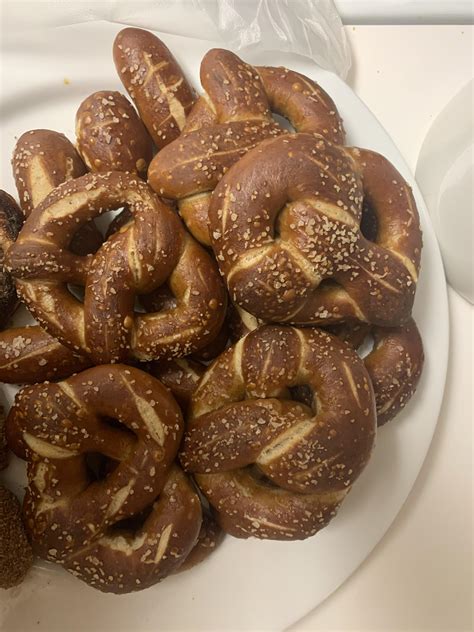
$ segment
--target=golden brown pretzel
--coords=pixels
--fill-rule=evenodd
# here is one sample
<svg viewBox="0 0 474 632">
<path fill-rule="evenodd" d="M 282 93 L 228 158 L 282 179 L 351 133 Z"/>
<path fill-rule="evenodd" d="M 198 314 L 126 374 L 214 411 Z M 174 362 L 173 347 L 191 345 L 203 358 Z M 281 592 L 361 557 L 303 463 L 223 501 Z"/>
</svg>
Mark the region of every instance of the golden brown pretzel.
<svg viewBox="0 0 474 632">
<path fill-rule="evenodd" d="M 330 97 L 313 81 L 295 72 L 282 68 L 254 68 L 229 51 L 214 48 L 206 54 L 201 63 L 201 82 L 206 94 L 199 99 L 190 114 L 182 135 L 168 147 L 157 155 L 150 165 L 149 183 L 161 195 L 178 200 L 180 213 L 192 234 L 205 245 L 210 245 L 208 226 L 208 210 L 211 193 L 224 173 L 250 149 L 266 138 L 285 132 L 272 118 L 272 110 L 288 118 L 297 131 L 317 132 L 340 144 L 344 138 L 342 122 Z"/>
<path fill-rule="evenodd" d="M 296 134 L 265 141 L 242 158 L 223 178 L 214 192 L 209 215 L 213 248 L 233 301 L 249 312 L 266 321 L 306 324 L 327 324 L 353 319 L 384 326 L 397 326 L 409 318 L 413 303 L 421 256 L 421 233 L 416 206 L 409 186 L 387 160 L 374 152 L 332 145 L 322 138 L 303 134 Z M 364 195 L 379 220 L 376 242 L 368 241 L 361 232 L 360 225 Z"/>
<path fill-rule="evenodd" d="M 48 332 L 73 350 L 89 356 L 97 363 L 125 360 L 132 357 L 143 361 L 169 357 L 184 356 L 204 346 L 219 332 L 224 316 L 226 295 L 214 263 L 210 257 L 185 231 L 178 217 L 138 177 L 118 172 L 90 174 L 58 187 L 32 212 L 14 246 L 8 253 L 9 266 L 18 280 L 18 290 L 31 311 Z M 97 215 L 124 205 L 130 209 L 134 220 L 108 239 L 93 257 L 79 257 L 67 250 L 67 244 L 77 228 Z M 177 308 L 151 314 L 134 313 L 135 296 L 152 292 L 166 281 L 177 299 Z M 66 287 L 67 282 L 85 286 L 84 305 L 72 296 Z"/>
<path fill-rule="evenodd" d="M 63 382 L 25 387 L 18 395 L 7 420 L 8 444 L 17 455 L 28 462 L 28 486 L 24 503 L 24 512 L 28 531 L 34 550 L 39 556 L 62 565 L 73 574 L 102 591 L 120 593 L 143 589 L 159 581 L 178 568 L 197 541 L 202 519 L 199 497 L 182 471 L 173 463 L 183 430 L 183 422 L 179 408 L 167 391 L 156 379 L 137 369 L 119 365 L 102 365 L 88 370 Z"/>
<path fill-rule="evenodd" d="M 62 183 L 81 176 L 87 172 L 84 164 L 70 141 L 62 134 L 49 130 L 39 129 L 26 132 L 19 138 L 14 151 L 12 160 L 13 172 L 22 210 L 26 218 L 30 215 L 34 208 L 57 186 Z M 95 252 L 102 242 L 102 235 L 92 222 L 83 227 L 74 236 L 71 243 L 71 250 L 80 256 Z"/>
<path fill-rule="evenodd" d="M 115 170 L 136 173 L 142 177 L 146 177 L 148 166 L 153 154 L 153 148 L 151 139 L 145 127 L 130 102 L 120 92 L 108 91 L 98 91 L 86 98 L 81 104 L 76 114 L 76 125 L 77 147 L 84 161 L 91 171 L 101 172 Z"/>
<path fill-rule="evenodd" d="M 186 117 L 194 102 L 194 93 L 178 64 L 169 50 L 162 41 L 150 32 L 136 28 L 126 28 L 119 32 L 114 42 L 113 49 L 114 62 L 120 78 L 137 108 L 141 118 L 159 150 L 177 137 L 185 125 Z"/>
<path fill-rule="evenodd" d="M 14 283 L 10 275 L 4 267 L 4 262 L 6 253 L 17 237 L 23 222 L 22 214 L 14 199 L 4 191 L 0 190 L 0 330 L 5 327 L 16 308 L 18 301 Z"/>
<path fill-rule="evenodd" d="M 193 397 L 181 460 L 186 470 L 192 472 L 200 488 L 217 512 L 221 526 L 234 536 L 280 539 L 302 539 L 314 534 L 328 523 L 369 459 L 373 447 L 376 426 L 374 398 L 369 378 L 361 360 L 350 348 L 335 337 L 321 330 L 274 326 L 264 326 L 246 336 L 225 352 L 209 367 Z M 311 408 L 291 399 L 291 388 L 303 385 L 310 387 L 313 396 Z"/>
</svg>

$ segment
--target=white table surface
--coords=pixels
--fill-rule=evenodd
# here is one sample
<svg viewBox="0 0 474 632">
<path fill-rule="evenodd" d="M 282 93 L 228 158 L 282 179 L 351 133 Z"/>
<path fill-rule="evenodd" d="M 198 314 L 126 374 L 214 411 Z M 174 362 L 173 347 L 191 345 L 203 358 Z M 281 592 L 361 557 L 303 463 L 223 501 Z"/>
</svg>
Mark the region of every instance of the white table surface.
<svg viewBox="0 0 474 632">
<path fill-rule="evenodd" d="M 390 530 L 365 562 L 342 587 L 311 613 L 291 628 L 291 632 L 359 631 L 472 631 L 472 535 L 473 479 L 472 466 L 473 308 L 449 288 L 450 316 L 450 356 L 444 401 L 435 436 L 424 466 L 412 492 Z M 420 147 L 432 121 L 447 102 L 473 75 L 473 26 L 346 26 L 351 43 L 354 66 L 347 81 L 385 126 L 414 172 Z"/>
</svg>

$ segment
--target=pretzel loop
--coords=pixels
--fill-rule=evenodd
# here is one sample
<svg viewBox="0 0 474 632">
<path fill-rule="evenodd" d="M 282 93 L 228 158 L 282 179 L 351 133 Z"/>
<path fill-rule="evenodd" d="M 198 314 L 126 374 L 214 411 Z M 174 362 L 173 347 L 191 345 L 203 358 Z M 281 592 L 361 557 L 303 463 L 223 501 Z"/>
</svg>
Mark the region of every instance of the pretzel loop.
<svg viewBox="0 0 474 632">
<path fill-rule="evenodd" d="M 180 213 L 192 234 L 205 245 L 210 245 L 208 226 L 208 212 L 211 193 L 225 172 L 248 151 L 265 139 L 285 133 L 284 129 L 272 119 L 272 110 L 287 118 L 296 130 L 320 134 L 337 143 L 342 143 L 344 139 L 342 121 L 332 100 L 315 82 L 295 72 L 282 68 L 252 67 L 227 50 L 213 49 L 206 54 L 201 63 L 201 82 L 205 92 L 190 112 L 183 134 L 155 157 L 150 166 L 149 183 L 162 196 L 178 200 Z"/>
<path fill-rule="evenodd" d="M 222 323 L 226 298 L 216 267 L 208 255 L 185 232 L 178 217 L 138 177 L 118 172 L 90 174 L 60 186 L 32 213 L 8 259 L 9 267 L 17 278 L 19 291 L 32 312 L 48 332 L 76 351 L 90 356 L 95 363 L 123 361 L 131 357 L 145 360 L 186 355 L 206 345 L 218 332 Z M 66 249 L 75 230 L 93 217 L 124 205 L 134 218 L 108 239 L 94 256 L 79 257 Z M 176 308 L 150 314 L 139 314 L 134 311 L 135 296 L 153 291 L 166 281 L 176 296 Z M 66 283 L 75 283 L 85 286 L 84 304 L 70 294 Z"/>
<path fill-rule="evenodd" d="M 123 592 L 145 588 L 177 569 L 195 544 L 201 525 L 201 512 L 199 498 L 179 468 L 172 465 L 183 432 L 183 422 L 178 406 L 158 381 L 139 370 L 119 365 L 106 365 L 91 369 L 57 384 L 44 384 L 26 388 L 19 394 L 7 420 L 8 443 L 17 455 L 28 461 L 29 484 L 24 507 L 27 527 L 35 552 L 46 559 L 59 563 L 88 583 L 104 591 Z M 106 456 L 105 472 L 91 471 L 90 456 Z M 149 512 L 136 529 L 130 524 L 145 511 Z M 109 425 L 108 418 L 120 421 L 121 426 Z"/>
<path fill-rule="evenodd" d="M 220 268 L 226 279 L 231 298 L 245 310 L 264 320 L 302 324 L 323 324 L 353 319 L 384 326 L 400 325 L 410 316 L 420 264 L 421 234 L 416 207 L 410 189 L 398 172 L 382 157 L 366 150 L 346 150 L 323 139 L 304 134 L 296 134 L 265 141 L 242 158 L 223 178 L 214 192 L 209 213 L 212 243 Z M 380 221 L 376 241 L 367 241 L 360 229 L 364 193 L 368 196 Z"/>
<path fill-rule="evenodd" d="M 328 522 L 369 459 L 375 435 L 375 412 L 373 394 L 369 379 L 361 361 L 344 343 L 320 330 L 299 330 L 292 328 L 264 326 L 248 335 L 220 356 L 206 372 L 192 398 L 190 416 L 181 459 L 186 470 L 193 472 L 201 489 L 217 511 L 223 528 L 238 537 L 254 536 L 281 539 L 300 539 L 313 534 Z M 310 406 L 291 400 L 291 390 L 299 386 L 308 387 L 312 394 Z"/>
</svg>

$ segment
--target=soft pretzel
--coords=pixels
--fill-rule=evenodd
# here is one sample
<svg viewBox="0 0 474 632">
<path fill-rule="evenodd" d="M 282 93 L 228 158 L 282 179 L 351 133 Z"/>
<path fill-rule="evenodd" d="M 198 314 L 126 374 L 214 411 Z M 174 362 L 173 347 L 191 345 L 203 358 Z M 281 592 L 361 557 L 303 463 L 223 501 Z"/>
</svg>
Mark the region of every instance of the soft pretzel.
<svg viewBox="0 0 474 632">
<path fill-rule="evenodd" d="M 213 248 L 233 301 L 262 320 L 303 324 L 327 324 L 352 319 L 383 326 L 395 326 L 407 321 L 411 313 L 420 263 L 421 233 L 416 205 L 408 184 L 387 160 L 374 152 L 332 145 L 326 140 L 305 134 L 296 134 L 265 141 L 246 155 L 225 175 L 214 192 L 209 215 Z M 360 230 L 363 196 L 373 208 L 378 222 L 377 240 L 368 242 Z"/>
<path fill-rule="evenodd" d="M 136 358 L 143 361 L 167 357 L 184 356 L 206 345 L 218 332 L 223 322 L 226 296 L 215 265 L 208 254 L 186 233 L 179 219 L 168 206 L 164 205 L 149 187 L 135 176 L 117 172 L 90 174 L 57 187 L 27 220 L 17 241 L 8 253 L 9 267 L 17 279 L 18 290 L 30 310 L 49 333 L 78 353 L 89 355 L 96 364 Z M 79 257 L 67 250 L 67 244 L 77 228 L 97 215 L 124 205 L 131 211 L 134 220 L 108 239 L 93 257 Z M 166 281 L 177 299 L 177 308 L 150 314 L 134 313 L 134 302 L 136 295 L 152 292 Z M 85 285 L 84 305 L 73 297 L 68 290 L 66 283 Z"/>
<path fill-rule="evenodd" d="M 4 191 L 0 190 L 0 331 L 7 324 L 17 305 L 18 301 L 14 283 L 10 275 L 4 267 L 4 262 L 6 253 L 17 237 L 23 222 L 23 218 L 20 210 L 15 201 L 9 194 Z"/>
<path fill-rule="evenodd" d="M 224 173 L 250 149 L 266 138 L 285 132 L 272 118 L 272 110 L 286 117 L 296 130 L 319 133 L 340 144 L 344 138 L 342 123 L 333 101 L 315 82 L 295 72 L 282 68 L 251 67 L 229 50 L 213 49 L 206 54 L 201 63 L 201 82 L 206 93 L 197 102 L 190 114 L 182 135 L 154 158 L 149 169 L 149 183 L 160 195 L 178 200 L 180 213 L 192 234 L 205 245 L 210 245 L 208 226 L 208 211 L 211 193 Z"/>
<path fill-rule="evenodd" d="M 164 310 L 169 310 L 176 309 L 178 302 L 175 296 L 167 284 L 164 284 L 155 291 L 147 295 L 141 297 L 141 303 L 147 312 L 158 312 Z M 229 334 L 225 321 L 217 334 L 211 339 L 209 343 L 191 354 L 190 359 L 199 362 L 205 362 L 213 359 L 219 355 L 225 348 L 229 339 Z"/>
<path fill-rule="evenodd" d="M 57 186 L 62 183 L 81 176 L 86 173 L 86 168 L 74 147 L 64 135 L 50 130 L 39 129 L 26 132 L 19 138 L 14 151 L 12 160 L 13 172 L 22 210 L 26 218 L 30 215 L 34 208 Z M 80 256 L 95 252 L 102 243 L 102 235 L 92 222 L 83 227 L 72 237 L 71 250 Z"/>
<path fill-rule="evenodd" d="M 200 501 L 189 480 L 173 462 L 181 439 L 183 423 L 179 407 L 158 381 L 140 370 L 120 365 L 104 365 L 90 369 L 63 382 L 25 387 L 18 395 L 7 420 L 7 435 L 10 448 L 20 457 L 28 462 L 28 485 L 24 503 L 24 513 L 29 536 L 35 552 L 41 557 L 62 565 L 73 574 L 101 591 L 121 593 L 143 589 L 159 581 L 178 568 L 196 543 L 202 520 Z M 97 461 L 97 455 L 103 455 L 105 462 Z"/>
<path fill-rule="evenodd" d="M 177 137 L 185 125 L 186 117 L 194 102 L 194 93 L 177 62 L 163 42 L 150 32 L 136 28 L 126 28 L 119 32 L 114 42 L 113 49 L 114 62 L 120 78 L 137 108 L 141 118 L 159 150 Z"/>
<path fill-rule="evenodd" d="M 113 170 L 132 172 L 145 178 L 153 153 L 153 148 L 151 139 L 145 127 L 130 102 L 120 92 L 108 91 L 100 91 L 92 94 L 82 102 L 76 114 L 76 125 L 77 147 L 84 161 L 91 171 L 103 172 Z"/>
<path fill-rule="evenodd" d="M 203 507 L 202 523 L 197 542 L 183 563 L 177 570 L 177 572 L 188 570 L 208 558 L 216 549 L 221 543 L 224 537 L 224 532 L 217 521 L 212 510 Z"/>
<path fill-rule="evenodd" d="M 0 333 L 0 382 L 16 384 L 32 384 L 45 381 L 62 379 L 91 366 L 91 362 L 89 358 L 80 355 L 65 346 L 39 326 L 29 326 L 8 329 Z"/>
<path fill-rule="evenodd" d="M 208 368 L 193 396 L 181 460 L 186 470 L 192 472 L 201 490 L 217 512 L 221 526 L 234 536 L 280 539 L 302 539 L 314 534 L 328 523 L 369 459 L 374 443 L 376 424 L 374 400 L 369 378 L 361 360 L 347 345 L 322 330 L 274 326 L 264 326 L 246 336 L 225 352 Z M 304 385 L 312 390 L 312 407 L 291 400 L 291 388 Z"/>
<path fill-rule="evenodd" d="M 349 344 L 357 351 L 363 344 L 367 338 L 372 338 L 374 344 L 370 351 L 362 357 L 374 390 L 378 426 L 385 424 L 396 416 L 408 402 L 416 390 L 423 367 L 424 357 L 422 340 L 414 320 L 411 318 L 402 326 L 390 328 L 373 326 L 355 321 L 329 326 L 328 331 Z M 232 341 L 235 342 L 264 323 L 238 307 L 232 305 L 228 307 L 227 318 Z M 296 389 L 299 401 L 310 405 L 312 394 L 305 388 Z"/>
</svg>

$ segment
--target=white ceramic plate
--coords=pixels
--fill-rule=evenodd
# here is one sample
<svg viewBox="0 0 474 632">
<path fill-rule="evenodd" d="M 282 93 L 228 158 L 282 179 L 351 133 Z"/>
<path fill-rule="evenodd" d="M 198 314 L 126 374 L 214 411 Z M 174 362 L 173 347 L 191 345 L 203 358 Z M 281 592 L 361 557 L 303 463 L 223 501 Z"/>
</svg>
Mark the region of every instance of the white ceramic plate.
<svg viewBox="0 0 474 632">
<path fill-rule="evenodd" d="M 273 54 L 248 61 L 288 65 L 318 80 L 333 97 L 344 118 L 350 143 L 379 151 L 389 158 L 413 186 L 424 229 L 422 273 L 414 313 L 423 337 L 427 361 L 418 391 L 399 419 L 380 430 L 374 457 L 329 527 L 308 541 L 289 543 L 238 540 L 228 537 L 217 553 L 202 565 L 140 593 L 117 597 L 96 592 L 60 569 L 45 564 L 36 566 L 21 587 L 1 595 L 2 629 L 10 631 L 132 630 L 138 632 L 146 630 L 282 630 L 319 604 L 356 569 L 386 532 L 408 495 L 421 468 L 435 428 L 444 387 L 448 346 L 448 318 L 445 279 L 438 248 L 422 199 L 413 178 L 392 141 L 374 117 L 347 86 L 334 75 L 319 70 L 303 58 Z M 14 192 L 9 159 L 16 139 L 24 130 L 41 127 L 59 130 L 74 138 L 74 114 L 81 100 L 96 89 L 122 89 L 112 63 L 111 46 L 119 25 L 98 22 L 84 23 L 16 39 L 2 50 L 3 70 L 1 132 L 1 187 Z M 204 41 L 162 35 L 197 87 L 200 58 L 212 44 Z M 9 481 L 19 490 L 23 480 L 18 464 L 8 472 Z M 7 400 L 11 400 L 15 390 L 7 386 Z"/>
</svg>

